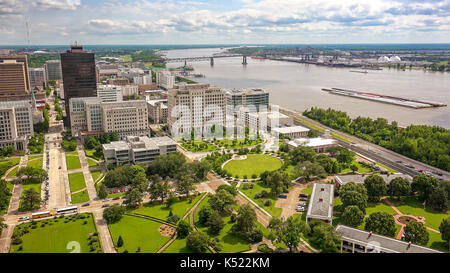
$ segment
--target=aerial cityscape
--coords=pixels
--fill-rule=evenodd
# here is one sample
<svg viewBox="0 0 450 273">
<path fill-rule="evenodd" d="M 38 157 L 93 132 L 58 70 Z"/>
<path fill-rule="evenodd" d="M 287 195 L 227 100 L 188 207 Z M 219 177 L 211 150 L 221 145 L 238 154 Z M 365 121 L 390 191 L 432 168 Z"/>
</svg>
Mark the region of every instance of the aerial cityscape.
<svg viewBox="0 0 450 273">
<path fill-rule="evenodd" d="M 324 1 L 283 0 L 241 1 L 115 1 L 51 0 L 21 1 L 0 1 L 0 253 L 13 256 L 19 253 L 153 253 L 177 253 L 187 258 L 177 267 L 203 267 L 189 259 L 189 254 L 202 253 L 211 258 L 217 253 L 254 253 L 253 267 L 268 267 L 270 260 L 256 260 L 257 254 L 280 253 L 448 253 L 450 248 L 450 2 L 446 0 L 428 1 Z"/>
</svg>

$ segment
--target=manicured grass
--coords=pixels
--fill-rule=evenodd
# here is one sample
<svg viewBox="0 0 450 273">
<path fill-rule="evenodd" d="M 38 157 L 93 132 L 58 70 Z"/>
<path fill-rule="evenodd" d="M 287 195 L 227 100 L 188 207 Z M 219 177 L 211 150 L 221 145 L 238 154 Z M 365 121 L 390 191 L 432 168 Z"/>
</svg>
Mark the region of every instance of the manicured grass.
<svg viewBox="0 0 450 273">
<path fill-rule="evenodd" d="M 351 164 L 352 165 L 354 165 L 358 167 L 358 171 L 356 172 L 361 173 L 367 173 L 371 171 L 370 169 L 363 166 L 358 162 L 355 160 L 353 160 Z M 340 172 L 342 173 L 346 173 L 351 172 L 353 171 L 349 168 L 345 169 L 344 169 Z"/>
<path fill-rule="evenodd" d="M 206 233 L 212 238 L 218 238 L 223 246 L 221 253 L 236 253 L 246 251 L 250 249 L 250 244 L 244 238 L 236 236 L 230 232 L 230 230 L 234 223 L 231 223 L 230 216 L 226 216 L 228 217 L 223 217 L 223 219 L 225 226 L 218 235 L 213 236 L 210 234 L 208 234 L 208 228 L 206 227 L 202 227 L 197 224 L 197 229 Z M 198 213 L 201 207 L 208 205 L 208 197 L 206 197 L 197 208 L 194 217 L 194 222 L 197 223 L 199 218 Z"/>
<path fill-rule="evenodd" d="M 68 175 L 69 179 L 71 193 L 82 189 L 86 187 L 86 186 L 83 174 L 82 172 L 76 172 L 78 173 L 73 173 Z"/>
<path fill-rule="evenodd" d="M 254 173 L 258 177 L 265 171 L 273 171 L 279 169 L 282 165 L 282 161 L 278 158 L 267 155 L 247 155 L 247 158 L 243 160 L 232 160 L 224 166 L 224 170 L 230 173 L 234 178 L 236 175 L 240 178 L 243 178 L 245 174 L 249 180 Z"/>
<path fill-rule="evenodd" d="M 89 197 L 87 190 L 85 190 L 71 195 L 71 198 L 72 204 L 76 204 L 86 202 L 90 200 Z"/>
<path fill-rule="evenodd" d="M 220 146 L 224 147 L 227 149 L 232 149 L 241 148 L 245 147 L 254 146 L 263 142 L 263 140 L 262 139 L 252 140 L 249 139 L 246 143 L 244 139 L 235 139 L 237 140 L 231 139 L 219 139 L 221 140 L 216 140 L 216 143 Z"/>
<path fill-rule="evenodd" d="M 99 170 L 95 170 L 97 171 L 91 171 L 91 175 L 93 179 L 94 182 L 97 181 L 97 180 L 100 176 L 101 175 L 101 171 Z"/>
<path fill-rule="evenodd" d="M 78 152 L 76 151 L 72 151 L 70 152 L 65 152 L 66 155 L 73 155 L 78 156 Z"/>
<path fill-rule="evenodd" d="M 146 203 L 137 209 L 130 211 L 133 213 L 149 216 L 161 219 L 166 221 L 171 209 L 173 214 L 178 216 L 183 217 L 196 202 L 200 199 L 203 194 L 200 194 L 195 197 L 191 203 L 184 198 L 183 200 L 177 202 L 170 207 L 172 208 L 167 208 L 165 204 L 161 204 L 160 200 L 150 203 Z"/>
<path fill-rule="evenodd" d="M 273 216 L 277 216 L 277 217 L 281 215 L 282 210 L 283 209 L 274 207 L 277 197 L 269 198 L 260 198 L 256 199 L 255 194 L 264 190 L 270 193 L 270 188 L 264 187 L 261 181 L 256 181 L 258 182 L 249 182 L 254 184 L 253 189 L 248 189 L 244 190 L 243 187 L 244 183 L 240 186 L 239 190 L 256 203 Z M 269 206 L 265 206 L 266 199 L 267 200 L 271 200 L 271 205 Z"/>
<path fill-rule="evenodd" d="M 87 158 L 88 165 L 89 167 L 96 166 L 99 164 L 95 161 L 89 158 Z"/>
<path fill-rule="evenodd" d="M 397 213 L 388 205 L 384 202 L 374 203 L 369 202 L 366 211 L 366 215 L 369 215 L 375 212 L 381 212 L 379 211 L 385 212 L 392 215 L 396 215 Z"/>
<path fill-rule="evenodd" d="M 35 155 L 29 155 L 28 158 L 29 161 L 33 159 L 40 158 L 44 157 L 43 156 L 42 154 L 37 154 Z"/>
<path fill-rule="evenodd" d="M 17 173 L 19 166 L 14 167 L 8 174 L 7 177 L 13 177 L 17 175 Z"/>
<path fill-rule="evenodd" d="M 301 192 L 309 195 L 309 197 L 312 193 L 312 190 L 313 186 L 310 186 L 302 190 L 301 191 Z"/>
<path fill-rule="evenodd" d="M 100 157 L 97 157 L 94 155 L 95 151 L 96 150 L 85 150 L 85 154 L 87 157 L 91 157 L 99 161 L 104 160 Z"/>
<path fill-rule="evenodd" d="M 79 159 L 78 156 L 66 155 L 66 160 L 67 170 L 79 169 L 81 168 L 81 164 Z"/>
<path fill-rule="evenodd" d="M 416 196 L 410 196 L 401 201 L 398 201 L 395 199 L 390 198 L 389 201 L 400 210 L 403 214 L 407 214 L 411 215 L 424 217 L 426 226 L 430 227 L 434 229 L 439 230 L 439 226 L 444 218 L 449 217 L 449 213 L 435 211 L 427 207 L 424 209 L 423 203 L 419 201 Z"/>
<path fill-rule="evenodd" d="M 441 236 L 442 235 L 435 232 L 428 230 L 427 231 L 429 234 L 429 240 L 427 246 L 428 247 L 432 248 L 445 252 L 449 252 L 449 248 L 447 243 L 446 242 L 442 240 Z"/>
<path fill-rule="evenodd" d="M 210 143 L 202 141 L 190 141 L 182 142 L 181 140 L 181 145 L 187 150 L 193 152 L 204 152 L 215 151 L 219 149 L 214 145 Z"/>
<path fill-rule="evenodd" d="M 71 248 L 67 249 L 69 242 L 78 242 L 80 245 L 80 253 L 89 253 L 90 249 L 88 242 L 89 235 L 94 233 L 97 231 L 91 214 L 82 214 L 89 218 L 72 220 L 65 224 L 64 221 L 70 218 L 75 219 L 74 216 L 67 216 L 63 218 L 53 219 L 49 219 L 37 221 L 37 227 L 34 229 L 31 228 L 31 223 L 25 223 L 20 225 L 15 228 L 15 231 L 20 228 L 28 228 L 29 232 L 22 236 L 23 243 L 21 244 L 23 249 L 19 251 L 19 245 L 11 245 L 11 252 L 26 253 L 69 253 L 74 250 Z M 48 223 L 44 227 L 40 227 L 44 222 Z M 96 250 L 101 252 L 101 246 Z M 87 224 L 83 224 L 86 220 Z"/>
<path fill-rule="evenodd" d="M 161 223 L 135 216 L 123 215 L 122 219 L 117 223 L 109 225 L 110 232 L 114 243 L 116 246 L 119 236 L 121 236 L 124 243 L 122 247 L 116 247 L 120 253 L 126 250 L 130 253 L 135 253 L 140 246 L 142 253 L 155 253 L 171 238 L 162 236 L 157 229 L 161 226 Z"/>
<path fill-rule="evenodd" d="M 30 160 L 32 161 L 28 161 L 27 166 L 27 167 L 42 168 L 43 162 L 42 156 L 41 158 Z"/>
<path fill-rule="evenodd" d="M 36 192 L 40 193 L 41 191 L 41 183 L 24 183 L 22 186 L 22 192 L 21 196 L 25 196 L 24 195 L 25 190 L 32 188 L 34 188 Z"/>
</svg>

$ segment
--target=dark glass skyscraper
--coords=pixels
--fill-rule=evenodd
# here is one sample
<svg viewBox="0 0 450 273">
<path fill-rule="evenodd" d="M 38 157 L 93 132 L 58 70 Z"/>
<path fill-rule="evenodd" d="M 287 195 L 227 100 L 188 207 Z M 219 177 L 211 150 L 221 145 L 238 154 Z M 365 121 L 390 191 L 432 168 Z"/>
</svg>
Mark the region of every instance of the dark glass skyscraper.
<svg viewBox="0 0 450 273">
<path fill-rule="evenodd" d="M 61 66 L 62 70 L 64 94 L 66 115 L 67 117 L 66 124 L 70 124 L 70 120 L 69 103 L 71 98 L 78 97 L 97 97 L 96 84 L 96 77 L 94 53 L 90 53 L 82 49 L 82 46 L 76 45 L 72 45 L 70 50 L 64 53 L 61 53 Z"/>
</svg>

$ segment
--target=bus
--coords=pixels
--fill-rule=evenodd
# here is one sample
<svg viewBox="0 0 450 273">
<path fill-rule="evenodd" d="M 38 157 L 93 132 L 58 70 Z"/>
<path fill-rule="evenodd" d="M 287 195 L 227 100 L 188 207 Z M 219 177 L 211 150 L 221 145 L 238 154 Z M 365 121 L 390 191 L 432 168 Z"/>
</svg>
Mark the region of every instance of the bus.
<svg viewBox="0 0 450 273">
<path fill-rule="evenodd" d="M 69 206 L 71 207 L 61 208 L 57 209 L 57 214 L 65 214 L 78 213 L 78 207 L 76 206 Z"/>
<path fill-rule="evenodd" d="M 54 214 L 50 211 L 44 211 L 40 212 L 32 213 L 32 217 L 30 218 L 34 219 L 38 219 L 40 218 L 49 217 L 53 215 Z"/>
</svg>

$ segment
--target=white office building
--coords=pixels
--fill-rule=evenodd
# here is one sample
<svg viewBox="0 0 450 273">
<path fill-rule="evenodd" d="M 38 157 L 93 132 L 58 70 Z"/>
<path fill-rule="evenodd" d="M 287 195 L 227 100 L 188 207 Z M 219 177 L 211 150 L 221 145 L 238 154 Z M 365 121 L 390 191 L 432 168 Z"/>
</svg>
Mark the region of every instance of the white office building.
<svg viewBox="0 0 450 273">
<path fill-rule="evenodd" d="M 141 76 L 135 77 L 133 79 L 133 83 L 136 85 L 145 85 L 152 84 L 152 75 L 145 75 Z"/>
<path fill-rule="evenodd" d="M 173 76 L 171 72 L 167 70 L 162 70 L 162 69 L 156 71 L 156 84 L 161 87 L 167 90 L 173 88 L 175 83 L 175 76 Z"/>
<path fill-rule="evenodd" d="M 122 87 L 121 86 L 113 85 L 97 85 L 97 95 L 100 99 L 101 97 L 102 102 L 118 102 L 123 101 Z"/>
<path fill-rule="evenodd" d="M 12 145 L 14 146 L 16 150 L 26 150 L 28 138 L 34 134 L 33 127 L 32 105 L 27 101 L 2 101 L 0 104 L 0 148 Z"/>
</svg>

